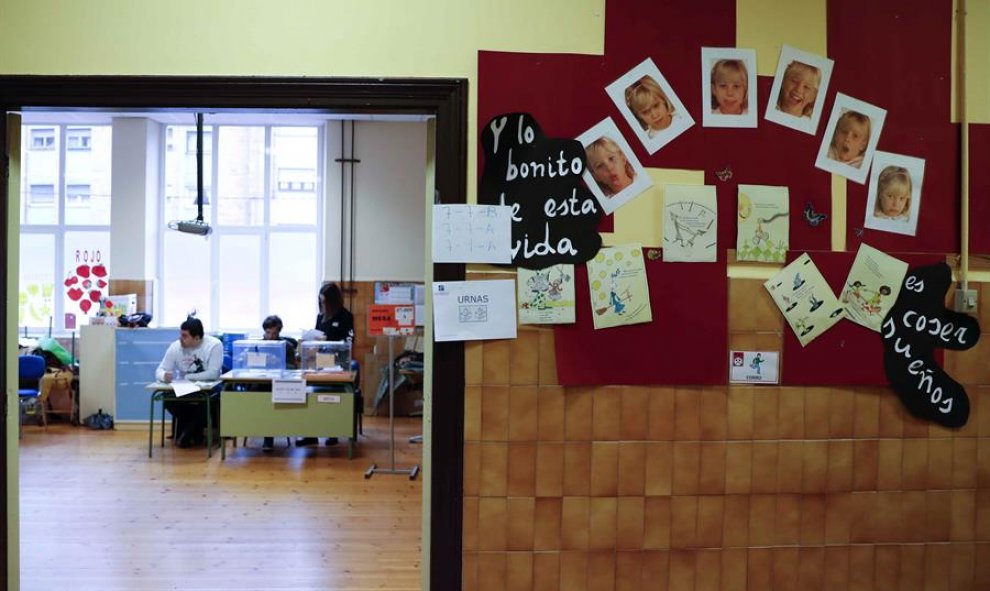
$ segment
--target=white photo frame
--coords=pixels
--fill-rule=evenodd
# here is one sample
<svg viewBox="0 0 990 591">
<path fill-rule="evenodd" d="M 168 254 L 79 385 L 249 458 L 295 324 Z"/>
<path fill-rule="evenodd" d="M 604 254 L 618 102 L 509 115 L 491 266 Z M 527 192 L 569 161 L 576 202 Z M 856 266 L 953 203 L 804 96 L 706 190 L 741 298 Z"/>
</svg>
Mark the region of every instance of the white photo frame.
<svg viewBox="0 0 990 591">
<path fill-rule="evenodd" d="M 842 176 L 860 184 L 866 181 L 872 159 L 881 134 L 886 114 L 886 110 L 838 92 L 836 97 L 817 157 L 815 164 L 817 168 Z M 844 139 L 837 136 L 837 131 L 844 133 L 847 129 L 855 135 L 850 139 Z M 833 141 L 836 146 L 833 150 Z"/>
<path fill-rule="evenodd" d="M 833 60 L 785 45 L 782 48 L 768 102 L 765 115 L 766 120 L 815 136 L 824 107 L 825 100 L 834 64 Z M 807 86 L 817 84 L 817 89 L 809 102 L 810 90 Z M 800 107 L 801 114 L 790 114 L 786 109 L 796 109 Z"/>
<path fill-rule="evenodd" d="M 653 61 L 648 58 L 607 86 L 605 90 L 645 148 L 652 155 L 696 123 Z M 638 104 L 650 108 L 650 97 L 656 97 L 661 101 L 666 98 L 666 103 L 661 103 L 661 107 L 667 106 L 672 110 L 669 123 L 664 126 L 662 118 L 657 129 L 651 129 L 647 123 L 641 121 L 634 110 Z"/>
<path fill-rule="evenodd" d="M 865 228 L 913 236 L 916 235 L 921 202 L 922 185 L 924 179 L 925 159 L 881 151 L 877 151 L 874 156 L 864 219 Z M 891 206 L 896 206 L 894 202 L 882 201 L 881 190 L 893 189 L 895 194 L 908 187 L 910 188 L 910 201 L 901 212 L 891 211 Z"/>
<path fill-rule="evenodd" d="M 757 128 L 758 96 L 757 98 L 756 49 L 701 47 L 701 74 L 702 120 L 705 127 Z M 746 88 L 739 88 L 744 81 Z M 738 113 L 727 112 L 739 110 Z"/>
<path fill-rule="evenodd" d="M 576 138 L 585 148 L 588 162 L 583 178 L 590 191 L 593 193 L 607 216 L 651 186 L 652 181 L 613 121 L 610 117 L 603 120 Z M 615 173 L 619 177 L 618 182 L 623 183 L 623 177 L 631 177 L 631 183 L 623 185 L 616 190 L 607 190 L 607 182 L 599 183 L 593 173 L 595 149 L 614 156 L 617 149 L 625 159 L 626 165 Z"/>
</svg>

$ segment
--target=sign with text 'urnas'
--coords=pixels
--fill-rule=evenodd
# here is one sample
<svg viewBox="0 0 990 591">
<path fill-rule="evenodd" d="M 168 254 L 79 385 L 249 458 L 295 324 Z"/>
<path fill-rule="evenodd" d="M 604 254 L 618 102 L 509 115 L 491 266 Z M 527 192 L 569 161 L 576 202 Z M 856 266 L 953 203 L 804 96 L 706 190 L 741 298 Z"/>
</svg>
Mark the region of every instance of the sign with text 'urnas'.
<svg viewBox="0 0 990 591">
<path fill-rule="evenodd" d="M 592 259 L 601 247 L 601 238 L 596 229 L 602 214 L 600 207 L 581 179 L 586 166 L 584 149 L 578 140 L 545 137 L 534 118 L 522 112 L 496 116 L 482 130 L 481 138 L 485 162 L 480 184 L 478 203 L 512 206 L 512 263 L 517 266 L 532 269 L 541 269 L 559 263 L 582 263 Z"/>
<path fill-rule="evenodd" d="M 945 294 L 951 282 L 951 270 L 944 262 L 909 270 L 904 280 L 898 299 L 884 321 L 881 332 L 884 343 L 884 359 L 886 375 L 896 393 L 912 415 L 952 428 L 965 426 L 969 416 L 970 404 L 964 388 L 935 363 L 934 349 L 938 347 L 954 350 L 965 350 L 974 346 L 979 339 L 980 329 L 977 320 L 971 316 L 946 309 L 944 305 Z"/>
</svg>

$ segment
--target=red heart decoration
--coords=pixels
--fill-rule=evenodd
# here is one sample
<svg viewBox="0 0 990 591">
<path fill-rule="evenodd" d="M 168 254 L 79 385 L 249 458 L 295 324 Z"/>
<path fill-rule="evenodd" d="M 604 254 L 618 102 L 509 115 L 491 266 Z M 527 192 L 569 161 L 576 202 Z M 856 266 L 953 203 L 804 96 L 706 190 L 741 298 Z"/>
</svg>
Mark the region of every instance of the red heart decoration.
<svg viewBox="0 0 990 591">
<path fill-rule="evenodd" d="M 100 298 L 101 294 L 101 290 L 92 290 L 89 294 L 90 299 L 94 302 L 98 302 Z"/>
<path fill-rule="evenodd" d="M 66 287 L 69 287 L 77 283 L 78 283 L 78 279 L 79 278 L 74 275 L 66 279 L 64 283 Z"/>
<path fill-rule="evenodd" d="M 82 289 L 76 288 L 72 288 L 67 291 L 68 297 L 73 301 L 78 301 L 82 297 L 83 293 Z"/>
<path fill-rule="evenodd" d="M 107 273 L 105 266 L 100 263 L 92 268 L 93 275 L 97 277 L 106 277 Z"/>
<path fill-rule="evenodd" d="M 97 281 L 97 283 L 98 287 L 102 288 L 107 286 L 107 282 L 105 280 L 101 279 Z"/>
<path fill-rule="evenodd" d="M 92 305 L 92 302 L 88 300 L 82 300 L 79 304 L 80 308 L 84 313 L 88 313 L 88 312 Z"/>
<path fill-rule="evenodd" d="M 88 278 L 90 275 L 90 269 L 89 265 L 84 264 L 77 267 L 76 271 L 77 275 L 84 278 Z"/>
<path fill-rule="evenodd" d="M 110 309 L 113 308 L 113 304 L 111 300 L 107 299 L 106 301 L 105 299 L 105 304 L 106 308 Z"/>
</svg>

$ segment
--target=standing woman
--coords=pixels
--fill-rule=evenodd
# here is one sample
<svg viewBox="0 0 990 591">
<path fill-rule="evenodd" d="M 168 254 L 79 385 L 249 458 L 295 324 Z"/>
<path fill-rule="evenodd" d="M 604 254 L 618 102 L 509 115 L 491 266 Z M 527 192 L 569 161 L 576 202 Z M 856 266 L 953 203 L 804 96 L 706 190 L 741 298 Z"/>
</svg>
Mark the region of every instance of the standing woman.
<svg viewBox="0 0 990 591">
<path fill-rule="evenodd" d="M 341 290 L 337 284 L 332 282 L 322 284 L 318 297 L 319 311 L 315 328 L 323 333 L 328 341 L 340 341 L 347 340 L 351 342 L 352 352 L 354 344 L 354 323 L 353 314 L 344 307 L 343 299 Z M 295 444 L 299 447 L 319 444 L 315 437 L 305 437 L 297 440 Z M 328 437 L 325 444 L 332 445 L 338 442 L 336 437 Z"/>
<path fill-rule="evenodd" d="M 354 341 L 354 319 L 352 313 L 345 308 L 341 290 L 336 283 L 328 282 L 321 287 L 318 298 L 319 310 L 315 328 L 323 332 L 328 341 L 338 341 L 347 340 L 351 341 L 353 351 Z"/>
</svg>

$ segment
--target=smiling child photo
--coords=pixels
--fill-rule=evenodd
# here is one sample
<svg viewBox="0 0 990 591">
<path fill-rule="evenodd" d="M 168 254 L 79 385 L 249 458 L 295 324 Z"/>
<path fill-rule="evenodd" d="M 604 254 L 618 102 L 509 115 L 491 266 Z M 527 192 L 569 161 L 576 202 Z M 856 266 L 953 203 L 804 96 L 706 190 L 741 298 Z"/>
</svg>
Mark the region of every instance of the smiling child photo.
<svg viewBox="0 0 990 591">
<path fill-rule="evenodd" d="M 814 135 L 818 127 L 833 66 L 832 60 L 784 45 L 782 49 L 764 118 L 770 121 L 806 133 Z"/>
</svg>

